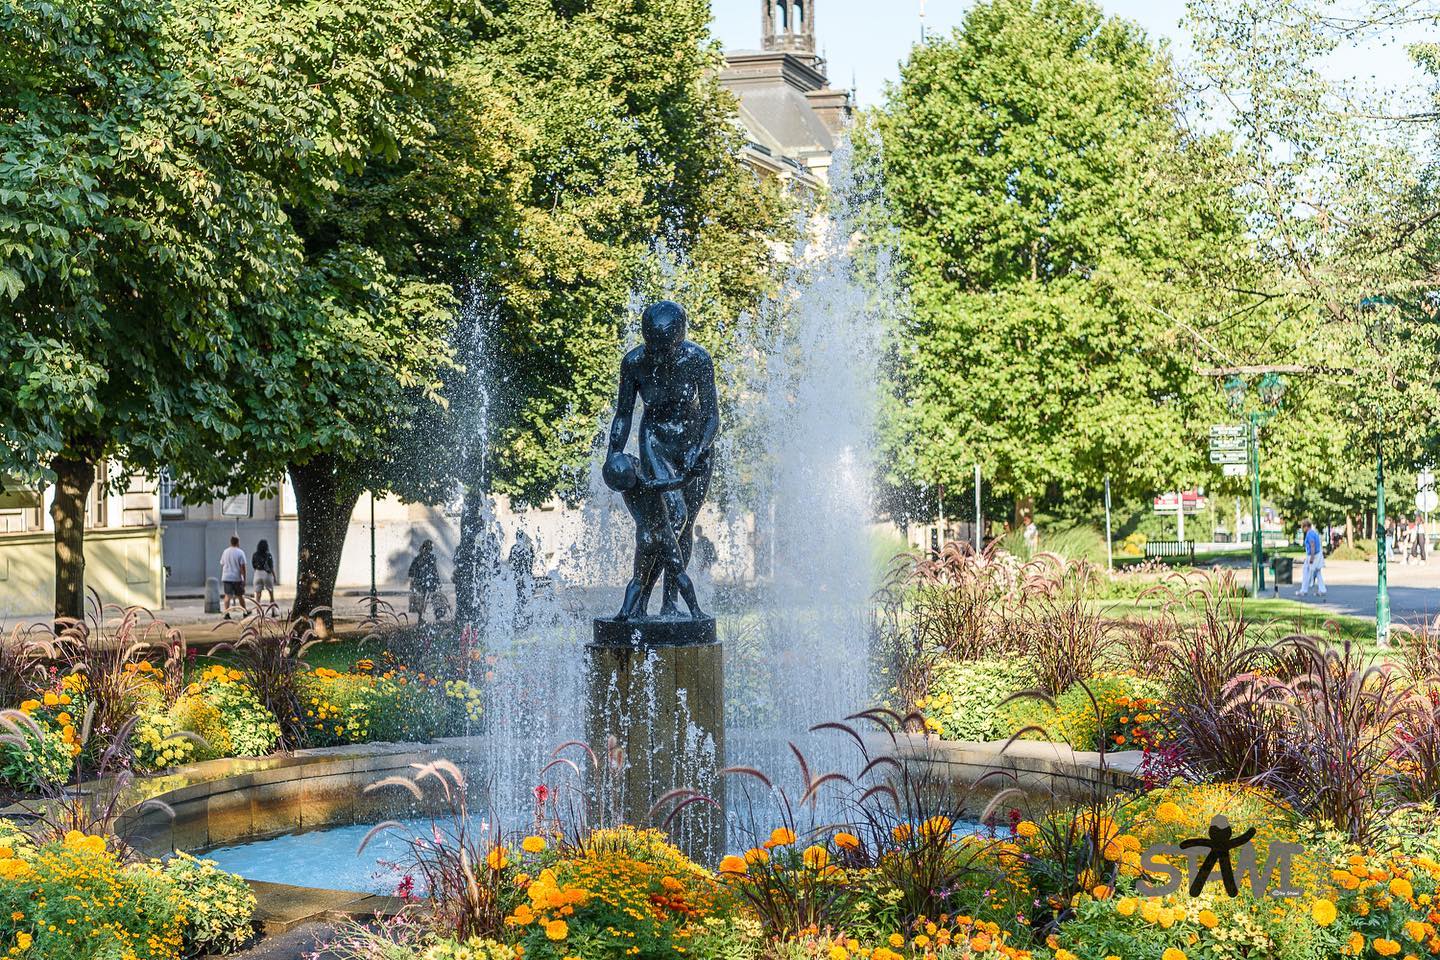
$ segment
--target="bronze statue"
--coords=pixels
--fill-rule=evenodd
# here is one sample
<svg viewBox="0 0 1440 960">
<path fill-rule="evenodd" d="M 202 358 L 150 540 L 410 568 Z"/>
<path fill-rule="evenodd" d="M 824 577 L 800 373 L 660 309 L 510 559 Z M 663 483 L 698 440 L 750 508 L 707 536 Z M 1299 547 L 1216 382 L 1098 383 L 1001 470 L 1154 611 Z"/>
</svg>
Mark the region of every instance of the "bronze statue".
<svg viewBox="0 0 1440 960">
<path fill-rule="evenodd" d="M 614 620 L 627 621 L 644 614 L 643 603 L 647 589 L 659 570 L 663 570 L 668 580 L 674 581 L 690 612 L 692 619 L 702 619 L 705 615 L 699 607 L 692 582 L 684 572 L 684 564 L 676 538 L 676 530 L 664 497 L 665 493 L 679 488 L 686 482 L 682 476 L 663 481 L 641 479 L 637 459 L 628 453 L 616 452 L 608 457 L 602 473 L 608 487 L 622 493 L 624 501 L 636 524 L 636 544 L 632 579 L 627 587 L 622 607 Z"/>
<path fill-rule="evenodd" d="M 613 459 L 622 452 L 629 438 L 637 393 L 644 403 L 639 435 L 638 475 L 626 502 L 637 521 L 636 596 L 629 589 L 618 621 L 644 617 L 653 585 L 662 570 L 666 573 L 660 615 L 667 618 L 677 617 L 676 595 L 690 583 L 684 574 L 692 552 L 694 519 L 708 491 L 713 472 L 712 449 L 720 423 L 712 359 L 702 347 L 686 339 L 687 316 L 682 306 L 671 301 L 660 301 L 647 307 L 640 322 L 643 342 L 622 359 L 620 387 L 607 456 L 606 483 L 619 490 L 613 481 L 624 483 L 624 469 Z M 671 529 L 679 564 L 669 561 L 669 549 L 653 537 L 647 530 L 661 504 L 645 505 L 647 495 L 657 501 L 663 497 L 664 517 Z M 685 598 L 694 619 L 703 618 L 690 590 Z M 642 553 L 649 557 L 642 572 Z"/>
</svg>

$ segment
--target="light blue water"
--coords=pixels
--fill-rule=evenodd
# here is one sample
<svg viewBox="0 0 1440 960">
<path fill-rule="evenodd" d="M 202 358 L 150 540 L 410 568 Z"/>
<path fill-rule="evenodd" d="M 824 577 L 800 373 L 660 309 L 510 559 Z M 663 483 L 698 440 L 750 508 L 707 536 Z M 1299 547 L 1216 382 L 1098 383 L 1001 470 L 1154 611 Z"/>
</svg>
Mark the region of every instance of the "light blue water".
<svg viewBox="0 0 1440 960">
<path fill-rule="evenodd" d="M 398 865 L 408 854 L 405 836 L 427 836 L 431 833 L 429 820 L 406 821 L 406 832 L 387 831 L 373 839 L 362 853 L 358 852 L 361 842 L 374 825 L 360 824 L 287 835 L 213 850 L 203 856 L 214 861 L 223 869 L 249 879 L 301 886 L 394 895 L 407 870 Z"/>
</svg>

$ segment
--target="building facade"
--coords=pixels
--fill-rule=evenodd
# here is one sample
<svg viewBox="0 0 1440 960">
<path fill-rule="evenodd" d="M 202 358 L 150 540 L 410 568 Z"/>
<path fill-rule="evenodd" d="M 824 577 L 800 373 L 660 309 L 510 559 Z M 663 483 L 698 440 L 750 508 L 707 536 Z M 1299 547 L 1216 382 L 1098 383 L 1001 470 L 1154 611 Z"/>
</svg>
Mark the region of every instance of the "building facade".
<svg viewBox="0 0 1440 960">
<path fill-rule="evenodd" d="M 746 162 L 763 176 L 793 182 L 806 189 L 825 183 L 833 153 L 852 115 L 853 94 L 831 87 L 825 59 L 816 52 L 815 0 L 761 0 L 761 49 L 728 51 L 720 83 L 735 96 L 747 140 L 743 149 Z"/>
<path fill-rule="evenodd" d="M 94 589 L 105 602 L 159 609 L 165 598 L 165 576 L 160 522 L 161 490 L 154 478 L 135 477 L 116 490 L 107 479 L 120 474 L 114 465 L 106 461 L 97 468 L 97 481 L 86 504 L 84 551 L 87 589 Z M 0 494 L 0 621 L 53 611 L 55 599 L 54 525 L 49 513 L 54 490 L 6 482 Z"/>
</svg>

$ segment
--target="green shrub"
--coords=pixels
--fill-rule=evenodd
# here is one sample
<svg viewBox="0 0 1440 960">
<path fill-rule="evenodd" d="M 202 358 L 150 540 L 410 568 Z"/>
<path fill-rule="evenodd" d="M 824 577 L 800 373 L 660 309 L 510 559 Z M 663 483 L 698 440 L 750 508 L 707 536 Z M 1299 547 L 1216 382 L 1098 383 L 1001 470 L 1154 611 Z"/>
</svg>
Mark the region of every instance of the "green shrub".
<svg viewBox="0 0 1440 960">
<path fill-rule="evenodd" d="M 187 954 L 228 953 L 238 948 L 250 938 L 253 932 L 253 918 L 257 901 L 248 884 L 239 877 L 220 870 L 213 861 L 201 860 L 182 852 L 165 862 L 163 875 L 185 907 L 183 935 Z"/>
<path fill-rule="evenodd" d="M 67 782 L 73 767 L 73 751 L 63 732 L 63 727 L 69 727 L 73 739 L 73 727 L 58 718 L 70 716 L 32 701 L 25 702 L 21 710 L 29 719 L 29 723 L 18 717 L 0 727 L 0 732 L 14 738 L 0 741 L 0 784 L 23 790 L 34 790 Z"/>
<path fill-rule="evenodd" d="M 1106 562 L 1107 556 L 1104 536 L 1099 530 L 1084 524 L 1072 524 L 1059 523 L 1052 525 L 1042 525 L 1038 527 L 1039 533 L 1038 548 L 1039 552 L 1056 554 L 1068 560 L 1083 560 L 1102 565 Z M 1008 552 L 1023 559 L 1030 559 L 1031 552 L 1025 543 L 1022 529 L 1015 529 L 1002 539 L 1002 547 Z"/>
<path fill-rule="evenodd" d="M 1001 738 L 1008 735 L 1001 722 L 1000 705 L 1007 697 L 1033 686 L 1034 678 L 1027 663 L 1022 660 L 987 659 L 975 661 L 944 661 L 936 668 L 931 684 L 930 695 L 917 705 L 925 715 L 931 729 L 945 739 L 965 741 L 983 741 Z"/>
<path fill-rule="evenodd" d="M 203 693 L 220 715 L 220 721 L 229 740 L 229 756 L 255 757 L 267 755 L 274 747 L 280 735 L 280 727 L 275 716 L 263 706 L 250 688 L 237 681 L 212 685 Z"/>
<path fill-rule="evenodd" d="M 1152 712 L 1158 710 L 1165 695 L 1164 685 L 1159 680 L 1128 674 L 1099 674 L 1084 685 L 1075 684 L 1054 699 L 1054 707 L 1039 698 L 1023 698 L 1006 704 L 999 719 L 1002 735 L 1012 735 L 1027 727 L 1040 727 L 1046 734 L 1028 733 L 1025 739 L 1045 739 L 1068 744 L 1078 750 L 1096 750 L 1104 738 L 1109 749 L 1131 748 L 1160 742 L 1163 735 L 1158 720 Z"/>
<path fill-rule="evenodd" d="M 1340 561 L 1346 560 L 1365 561 L 1374 561 L 1376 554 L 1376 543 L 1374 539 L 1361 539 L 1357 538 L 1349 545 L 1342 543 L 1329 554 L 1328 559 Z"/>
<path fill-rule="evenodd" d="M 166 712 L 149 712 L 141 715 L 131 733 L 130 744 L 136 770 L 150 772 L 171 768 L 191 761 L 196 756 L 196 745 L 193 739 L 179 735 L 181 728 L 174 716 Z"/>
</svg>

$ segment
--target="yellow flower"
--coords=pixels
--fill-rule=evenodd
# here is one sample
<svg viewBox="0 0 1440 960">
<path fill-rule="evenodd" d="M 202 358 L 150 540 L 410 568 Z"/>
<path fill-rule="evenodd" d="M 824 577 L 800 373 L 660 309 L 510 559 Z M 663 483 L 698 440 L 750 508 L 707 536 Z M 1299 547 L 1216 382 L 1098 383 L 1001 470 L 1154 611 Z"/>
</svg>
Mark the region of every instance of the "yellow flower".
<svg viewBox="0 0 1440 960">
<path fill-rule="evenodd" d="M 1311 913 L 1314 922 L 1320 926 L 1328 926 L 1336 920 L 1337 912 L 1335 904 L 1327 899 L 1318 899 L 1312 904 Z"/>
<path fill-rule="evenodd" d="M 1178 948 L 1170 947 L 1165 950 L 1162 954 L 1161 960 L 1187 960 L 1186 954 Z"/>
<path fill-rule="evenodd" d="M 508 865 L 508 852 L 506 848 L 502 846 L 497 846 L 490 851 L 487 856 L 487 863 L 491 870 L 497 871 L 502 870 Z"/>
<path fill-rule="evenodd" d="M 859 849 L 860 843 L 859 838 L 849 832 L 840 832 L 835 834 L 833 841 L 835 845 L 838 849 L 847 850 Z"/>
<path fill-rule="evenodd" d="M 17 934 L 17 944 L 20 950 L 24 951 L 29 949 L 33 942 L 32 935 L 27 932 L 22 931 Z"/>
<path fill-rule="evenodd" d="M 1127 917 L 1132 916 L 1136 911 L 1138 907 L 1138 900 L 1133 897 L 1125 897 L 1116 902 L 1116 911 L 1119 915 Z"/>
<path fill-rule="evenodd" d="M 1377 938 L 1372 945 L 1376 952 L 1385 957 L 1392 956 L 1399 953 L 1402 948 L 1398 942 L 1384 938 Z"/>
<path fill-rule="evenodd" d="M 546 923 L 544 928 L 546 937 L 553 941 L 557 941 L 564 940 L 568 935 L 568 925 L 565 920 L 557 919 Z"/>
<path fill-rule="evenodd" d="M 892 933 L 888 938 L 888 942 L 891 947 L 903 947 L 905 943 L 905 938 L 900 933 Z"/>
<path fill-rule="evenodd" d="M 1402 877 L 1396 877 L 1389 882 L 1388 889 L 1393 896 L 1405 899 L 1410 899 L 1413 895 L 1413 888 L 1409 880 Z"/>
<path fill-rule="evenodd" d="M 21 712 L 28 714 L 39 708 L 41 705 L 39 700 L 29 699 L 22 702 L 19 707 Z"/>
<path fill-rule="evenodd" d="M 1197 918 L 1201 925 L 1209 929 L 1214 929 L 1219 923 L 1218 917 L 1213 911 L 1206 909 L 1202 909 Z"/>
<path fill-rule="evenodd" d="M 718 869 L 721 874 L 744 874 L 747 870 L 746 860 L 741 857 L 733 855 L 730 855 L 723 858 Z"/>
<path fill-rule="evenodd" d="M 1062 948 L 1055 951 L 1055 960 L 1079 960 L 1079 958 L 1076 954 L 1066 949 Z"/>
<path fill-rule="evenodd" d="M 545 840 L 541 837 L 532 835 L 525 837 L 521 844 L 522 849 L 526 852 L 531 853 L 539 853 L 544 851 L 547 845 Z"/>
<path fill-rule="evenodd" d="M 762 848 L 752 848 L 745 853 L 744 858 L 748 864 L 757 865 L 762 865 L 768 863 L 770 856 L 767 850 Z"/>
<path fill-rule="evenodd" d="M 1022 820 L 1016 826 L 1016 833 L 1021 837 L 1027 839 L 1034 838 L 1039 832 L 1039 826 L 1030 820 Z"/>
<path fill-rule="evenodd" d="M 44 704 L 48 707 L 58 706 L 60 701 L 58 695 L 53 692 L 46 692 L 43 696 Z"/>
<path fill-rule="evenodd" d="M 1358 931 L 1353 931 L 1350 936 L 1347 945 L 1347 952 L 1351 955 L 1359 955 L 1364 950 L 1366 941 L 1364 936 Z"/>
<path fill-rule="evenodd" d="M 902 823 L 892 829 L 892 836 L 896 842 L 902 843 L 908 840 L 912 834 L 912 830 L 910 824 Z"/>
<path fill-rule="evenodd" d="M 805 867 L 815 870 L 823 869 L 829 863 L 829 854 L 825 848 L 817 845 L 813 845 L 803 850 L 802 861 Z"/>
<path fill-rule="evenodd" d="M 952 830 L 953 824 L 949 818 L 942 815 L 937 815 L 929 818 L 921 825 L 921 835 L 928 839 L 948 836 Z"/>
<path fill-rule="evenodd" d="M 849 953 L 844 946 L 838 944 L 832 945 L 828 953 L 829 960 L 849 960 Z"/>
<path fill-rule="evenodd" d="M 1411 939 L 1417 942 L 1421 942 L 1426 938 L 1427 932 L 1425 924 L 1412 920 L 1406 922 L 1404 926 L 1407 936 Z"/>
<path fill-rule="evenodd" d="M 1184 819 L 1184 814 L 1180 807 L 1172 801 L 1167 800 L 1159 804 L 1155 810 L 1155 816 L 1162 823 L 1177 823 Z"/>
</svg>

